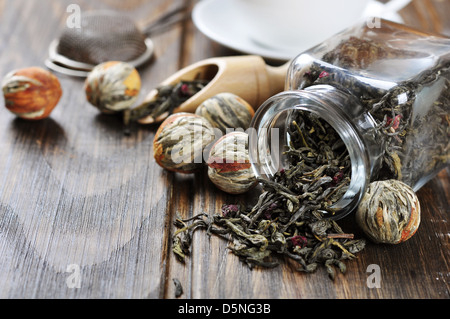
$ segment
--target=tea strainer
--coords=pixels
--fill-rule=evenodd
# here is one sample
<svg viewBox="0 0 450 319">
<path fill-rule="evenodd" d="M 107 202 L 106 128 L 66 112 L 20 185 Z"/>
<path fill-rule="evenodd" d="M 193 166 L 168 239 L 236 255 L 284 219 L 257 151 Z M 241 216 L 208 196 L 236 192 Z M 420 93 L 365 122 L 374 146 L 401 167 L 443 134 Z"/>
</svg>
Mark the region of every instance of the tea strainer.
<svg viewBox="0 0 450 319">
<path fill-rule="evenodd" d="M 52 70 L 71 76 L 86 77 L 95 66 L 106 61 L 122 61 L 138 67 L 150 60 L 154 52 L 154 45 L 149 36 L 162 31 L 186 18 L 185 6 L 174 10 L 165 15 L 150 25 L 141 30 L 136 25 L 130 18 L 112 11 L 95 11 L 86 13 L 81 16 L 81 28 L 74 28 L 66 27 L 59 38 L 51 42 L 49 49 L 49 58 L 45 61 L 46 66 Z"/>
</svg>

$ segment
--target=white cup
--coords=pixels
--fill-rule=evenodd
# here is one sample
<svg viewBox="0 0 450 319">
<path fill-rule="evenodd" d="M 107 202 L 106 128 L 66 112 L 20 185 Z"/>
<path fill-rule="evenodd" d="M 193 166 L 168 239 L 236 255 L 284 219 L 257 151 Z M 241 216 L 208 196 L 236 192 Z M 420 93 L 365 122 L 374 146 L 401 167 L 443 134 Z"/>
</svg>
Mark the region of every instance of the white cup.
<svg viewBox="0 0 450 319">
<path fill-rule="evenodd" d="M 274 50 L 278 49 L 287 52 L 292 52 L 293 57 L 297 54 L 325 40 L 362 19 L 366 8 L 370 0 L 234 0 L 236 12 L 247 34 L 257 45 Z"/>
</svg>

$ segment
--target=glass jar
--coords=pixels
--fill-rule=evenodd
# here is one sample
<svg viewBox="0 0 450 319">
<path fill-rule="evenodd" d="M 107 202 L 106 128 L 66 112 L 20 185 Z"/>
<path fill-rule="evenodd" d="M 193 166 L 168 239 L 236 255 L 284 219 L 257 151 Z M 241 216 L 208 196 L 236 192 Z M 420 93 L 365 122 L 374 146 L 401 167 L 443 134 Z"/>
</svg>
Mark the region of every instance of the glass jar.
<svg viewBox="0 0 450 319">
<path fill-rule="evenodd" d="M 277 172 L 287 168 L 288 162 L 284 147 L 290 143 L 290 122 L 300 112 L 308 112 L 326 121 L 337 132 L 348 151 L 351 163 L 351 178 L 345 194 L 333 206 L 333 218 L 342 218 L 357 207 L 369 183 L 376 180 L 397 179 L 409 185 L 416 191 L 450 163 L 450 39 L 417 31 L 382 19 L 377 28 L 372 28 L 363 23 L 348 29 L 298 56 L 291 62 L 286 79 L 286 91 L 267 100 L 256 112 L 252 125 L 256 135 L 250 139 L 250 157 L 255 174 L 260 178 L 272 179 Z"/>
</svg>

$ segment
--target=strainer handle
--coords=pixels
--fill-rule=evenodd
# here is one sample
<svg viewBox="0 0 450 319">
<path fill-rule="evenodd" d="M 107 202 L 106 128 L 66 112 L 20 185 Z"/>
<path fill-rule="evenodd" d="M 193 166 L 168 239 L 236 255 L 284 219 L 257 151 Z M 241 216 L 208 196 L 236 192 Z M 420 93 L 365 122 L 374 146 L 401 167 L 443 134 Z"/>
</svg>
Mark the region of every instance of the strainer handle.
<svg viewBox="0 0 450 319">
<path fill-rule="evenodd" d="M 142 31 L 146 36 L 149 36 L 165 30 L 173 25 L 185 20 L 189 17 L 187 10 L 187 6 L 182 6 L 170 11 L 162 16 L 152 23 L 144 27 Z"/>
</svg>

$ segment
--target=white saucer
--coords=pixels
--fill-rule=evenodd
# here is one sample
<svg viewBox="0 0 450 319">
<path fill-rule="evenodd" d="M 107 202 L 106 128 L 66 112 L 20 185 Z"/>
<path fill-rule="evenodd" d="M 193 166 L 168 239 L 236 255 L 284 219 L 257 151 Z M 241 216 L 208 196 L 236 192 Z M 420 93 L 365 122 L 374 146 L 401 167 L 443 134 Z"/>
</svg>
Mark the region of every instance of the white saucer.
<svg viewBox="0 0 450 319">
<path fill-rule="evenodd" d="M 202 0 L 196 4 L 192 13 L 192 18 L 195 25 L 203 34 L 212 40 L 234 50 L 247 54 L 252 54 L 261 56 L 268 59 L 274 60 L 287 61 L 293 58 L 298 54 L 310 48 L 308 47 L 299 47 L 297 53 L 293 56 L 292 52 L 284 51 L 281 49 L 277 49 L 263 46 L 251 39 L 250 35 L 246 34 L 246 27 L 239 24 L 239 19 L 236 19 L 233 7 L 235 0 Z M 375 0 L 369 4 L 365 14 L 366 17 L 374 16 L 378 16 L 391 21 L 402 23 L 402 18 L 395 12 L 386 12 L 383 8 L 383 4 Z"/>
</svg>

